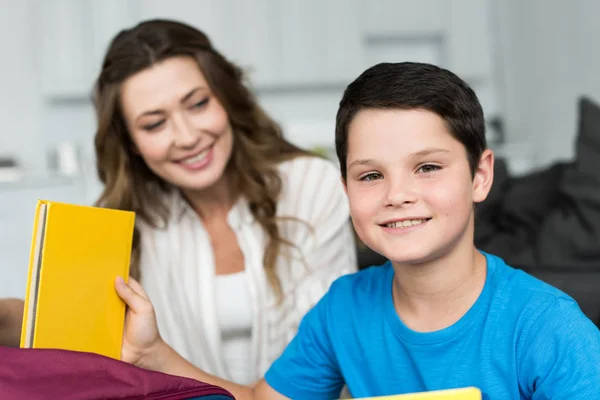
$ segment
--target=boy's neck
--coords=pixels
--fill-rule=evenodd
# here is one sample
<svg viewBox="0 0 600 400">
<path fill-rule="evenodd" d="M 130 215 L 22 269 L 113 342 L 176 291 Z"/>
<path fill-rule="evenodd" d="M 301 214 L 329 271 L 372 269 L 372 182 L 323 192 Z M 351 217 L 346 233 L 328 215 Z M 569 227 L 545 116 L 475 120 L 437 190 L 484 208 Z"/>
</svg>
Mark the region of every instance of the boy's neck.
<svg viewBox="0 0 600 400">
<path fill-rule="evenodd" d="M 428 332 L 443 329 L 457 322 L 471 307 L 480 295 L 486 280 L 486 258 L 472 245 L 472 240 L 468 246 L 459 246 L 448 254 L 434 261 L 419 265 L 402 265 L 394 264 L 395 274 L 393 285 L 393 296 L 395 308 L 399 316 L 408 327 L 416 331 Z"/>
</svg>

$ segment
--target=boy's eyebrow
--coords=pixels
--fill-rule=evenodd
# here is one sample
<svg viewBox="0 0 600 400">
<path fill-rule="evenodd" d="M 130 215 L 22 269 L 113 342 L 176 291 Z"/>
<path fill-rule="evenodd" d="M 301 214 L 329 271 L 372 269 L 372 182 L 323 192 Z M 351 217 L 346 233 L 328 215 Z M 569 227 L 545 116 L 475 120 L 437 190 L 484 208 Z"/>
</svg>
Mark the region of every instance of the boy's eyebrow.
<svg viewBox="0 0 600 400">
<path fill-rule="evenodd" d="M 427 156 L 436 153 L 450 153 L 450 151 L 446 149 L 440 148 L 427 148 L 411 154 L 410 157 L 415 158 Z M 365 165 L 369 166 L 377 164 L 374 159 L 357 159 L 348 164 L 348 170 L 353 166 L 358 165 Z"/>
<path fill-rule="evenodd" d="M 373 165 L 375 164 L 374 160 L 370 159 L 358 159 L 356 160 L 355 160 L 348 165 L 347 169 L 349 169 L 353 166 L 358 165 Z"/>
<path fill-rule="evenodd" d="M 450 151 L 446 149 L 440 148 L 427 148 L 420 151 L 411 154 L 412 157 L 421 157 L 429 155 L 436 153 L 449 153 Z"/>
</svg>

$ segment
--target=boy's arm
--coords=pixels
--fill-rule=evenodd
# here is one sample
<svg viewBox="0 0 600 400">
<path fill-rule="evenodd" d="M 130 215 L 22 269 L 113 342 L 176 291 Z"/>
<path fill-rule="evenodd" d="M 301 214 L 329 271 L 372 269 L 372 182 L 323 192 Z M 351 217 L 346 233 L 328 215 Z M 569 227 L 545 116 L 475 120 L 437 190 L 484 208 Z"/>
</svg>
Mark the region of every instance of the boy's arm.
<svg viewBox="0 0 600 400">
<path fill-rule="evenodd" d="M 20 339 L 24 306 L 24 301 L 20 299 L 5 298 L 7 299 L 0 299 L 0 345 L 14 347 L 18 347 L 20 343 Z"/>
<path fill-rule="evenodd" d="M 519 365 L 519 383 L 525 394 L 534 399 L 585 399 L 600 398 L 600 331 L 582 312 L 573 300 L 558 298 L 538 317 L 526 335 L 521 354 Z"/>
<path fill-rule="evenodd" d="M 294 338 L 282 354 L 265 374 L 265 379 L 269 386 L 278 392 L 290 398 L 299 399 L 309 398 L 314 400 L 338 398 L 344 384 L 344 380 L 335 353 L 332 336 L 334 310 L 340 310 L 339 297 L 335 295 L 340 286 L 338 281 L 332 285 L 330 290 L 304 317 Z"/>
</svg>

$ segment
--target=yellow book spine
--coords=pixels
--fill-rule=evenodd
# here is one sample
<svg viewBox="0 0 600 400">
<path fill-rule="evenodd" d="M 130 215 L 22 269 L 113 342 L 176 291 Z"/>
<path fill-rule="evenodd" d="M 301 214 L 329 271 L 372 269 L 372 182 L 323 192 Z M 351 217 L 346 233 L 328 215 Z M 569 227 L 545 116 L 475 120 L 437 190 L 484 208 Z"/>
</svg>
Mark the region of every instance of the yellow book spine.
<svg viewBox="0 0 600 400">
<path fill-rule="evenodd" d="M 24 304 L 24 308 L 20 343 L 20 347 L 25 347 L 27 336 L 27 322 L 29 319 L 29 314 L 31 311 L 29 306 L 31 298 L 35 293 L 31 293 L 34 274 L 34 270 L 38 267 L 34 265 L 35 261 L 36 244 L 37 240 L 38 230 L 42 228 L 40 225 L 40 209 L 45 202 L 42 200 L 37 200 L 36 210 L 34 218 L 34 227 L 32 235 L 27 283 Z"/>
</svg>

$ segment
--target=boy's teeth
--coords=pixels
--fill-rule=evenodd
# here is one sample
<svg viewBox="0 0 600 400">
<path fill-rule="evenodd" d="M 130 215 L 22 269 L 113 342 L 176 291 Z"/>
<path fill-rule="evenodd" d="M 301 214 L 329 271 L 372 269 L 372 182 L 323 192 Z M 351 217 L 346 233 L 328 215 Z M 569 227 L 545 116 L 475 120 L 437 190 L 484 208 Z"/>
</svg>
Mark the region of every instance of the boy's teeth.
<svg viewBox="0 0 600 400">
<path fill-rule="evenodd" d="M 400 228 L 409 227 L 421 224 L 422 223 L 426 221 L 423 219 L 416 219 L 414 220 L 409 220 L 399 221 L 393 222 L 386 224 L 386 227 L 395 228 Z"/>
<path fill-rule="evenodd" d="M 204 159 L 207 155 L 209 151 L 209 148 L 201 153 L 193 157 L 183 160 L 182 163 L 187 164 L 192 164 L 200 161 Z"/>
</svg>

